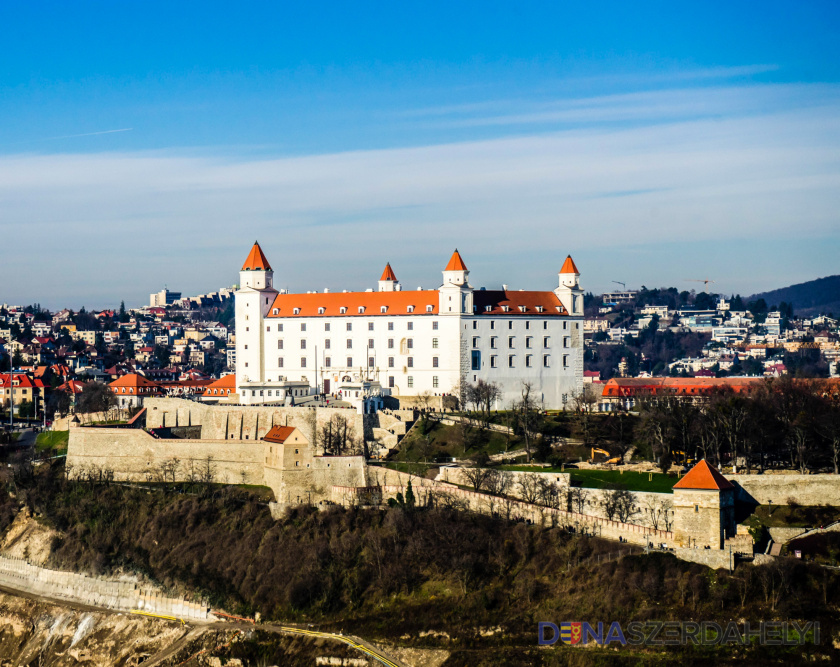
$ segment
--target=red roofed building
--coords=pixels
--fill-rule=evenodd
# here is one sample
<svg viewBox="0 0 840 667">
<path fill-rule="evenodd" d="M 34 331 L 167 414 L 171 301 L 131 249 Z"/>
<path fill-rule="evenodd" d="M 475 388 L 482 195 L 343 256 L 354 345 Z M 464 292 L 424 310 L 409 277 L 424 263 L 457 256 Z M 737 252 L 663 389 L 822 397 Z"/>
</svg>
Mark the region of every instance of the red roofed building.
<svg viewBox="0 0 840 667">
<path fill-rule="evenodd" d="M 722 549 L 726 539 L 736 535 L 735 512 L 735 486 L 723 477 L 719 471 L 702 459 L 673 486 L 674 526 L 674 544 L 679 547 Z"/>
<path fill-rule="evenodd" d="M 138 407 L 143 405 L 143 400 L 148 397 L 164 395 L 164 391 L 159 383 L 150 380 L 136 373 L 130 373 L 122 376 L 108 385 L 114 393 L 117 401 L 117 406 L 120 408 Z"/>
<path fill-rule="evenodd" d="M 235 374 L 231 374 L 222 377 L 212 382 L 205 387 L 202 397 L 202 401 L 225 401 L 230 400 L 236 402 L 238 398 L 236 387 L 236 378 Z"/>
<path fill-rule="evenodd" d="M 583 292 L 579 284 L 579 272 L 571 257 L 567 257 L 559 274 L 558 286 L 552 290 L 488 290 L 470 285 L 467 264 L 456 249 L 443 270 L 443 283 L 436 289 L 403 290 L 390 263 L 386 264 L 376 291 L 284 293 L 273 288 L 273 270 L 258 243 L 254 244 L 240 272 L 240 288 L 236 293 L 236 393 L 244 404 L 280 403 L 290 382 L 306 382 L 312 394 L 332 394 L 342 382 L 378 382 L 387 395 L 449 394 L 480 379 L 499 384 L 501 392 L 498 408 L 520 397 L 522 380 L 529 381 L 545 407 L 560 407 L 580 390 L 583 382 Z"/>
<path fill-rule="evenodd" d="M 44 408 L 43 404 L 46 386 L 42 380 L 21 372 L 0 373 L 0 400 L 6 409 L 12 399 L 17 412 L 22 402 L 30 402 L 35 406 L 36 414 Z"/>
<path fill-rule="evenodd" d="M 692 400 L 703 400 L 716 391 L 727 389 L 736 393 L 749 392 L 759 386 L 763 379 L 758 377 L 742 378 L 716 378 L 702 377 L 686 378 L 650 377 L 648 378 L 612 378 L 604 384 L 600 404 L 601 410 L 632 409 L 640 399 L 647 397 L 663 397 L 672 396 Z"/>
</svg>

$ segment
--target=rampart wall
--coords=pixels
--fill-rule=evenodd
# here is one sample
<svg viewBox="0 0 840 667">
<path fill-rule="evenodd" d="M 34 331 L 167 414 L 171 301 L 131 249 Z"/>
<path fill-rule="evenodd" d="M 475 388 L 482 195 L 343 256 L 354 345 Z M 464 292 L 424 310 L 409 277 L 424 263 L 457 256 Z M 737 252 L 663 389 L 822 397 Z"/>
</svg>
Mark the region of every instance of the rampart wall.
<svg viewBox="0 0 840 667">
<path fill-rule="evenodd" d="M 54 599 L 63 600 L 122 611 L 134 610 L 186 619 L 208 620 L 209 608 L 207 603 L 190 601 L 183 597 L 178 598 L 168 597 L 158 590 L 140 587 L 136 582 L 128 580 L 98 578 L 72 572 L 53 570 L 33 565 L 24 560 L 0 556 L 0 584 L 11 589 Z"/>
<path fill-rule="evenodd" d="M 765 505 L 769 504 L 784 505 L 791 499 L 802 505 L 826 505 L 840 506 L 840 476 L 831 474 L 816 474 L 812 475 L 786 474 L 740 475 L 723 475 L 737 485 L 736 501 L 740 502 Z"/>
<path fill-rule="evenodd" d="M 260 441 L 248 442 L 206 439 L 197 440 L 185 439 L 168 440 L 158 439 L 141 429 L 71 428 L 67 460 L 71 473 L 94 467 L 114 470 L 116 480 L 144 481 L 157 475 L 162 462 L 178 459 L 179 467 L 176 477 L 180 480 L 187 479 L 191 464 L 197 473 L 207 464 L 207 456 L 211 457 L 216 481 L 232 483 L 264 484 L 264 444 Z"/>
</svg>

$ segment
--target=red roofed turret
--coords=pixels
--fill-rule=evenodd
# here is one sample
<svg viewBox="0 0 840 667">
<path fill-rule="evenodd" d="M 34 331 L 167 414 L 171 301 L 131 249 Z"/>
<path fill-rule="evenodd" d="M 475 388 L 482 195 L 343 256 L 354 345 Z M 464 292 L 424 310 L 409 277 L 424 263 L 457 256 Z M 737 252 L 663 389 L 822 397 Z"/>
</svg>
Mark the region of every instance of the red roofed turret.
<svg viewBox="0 0 840 667">
<path fill-rule="evenodd" d="M 261 248 L 258 242 L 255 242 L 245 262 L 242 267 L 241 271 L 254 271 L 258 270 L 263 271 L 268 271 L 272 270 L 270 265 Z"/>
<path fill-rule="evenodd" d="M 444 271 L 466 271 L 468 270 L 462 258 L 457 249 L 456 248 L 448 263 Z"/>
<path fill-rule="evenodd" d="M 580 273 L 573 260 L 570 255 L 568 255 L 560 271 L 561 274 L 566 274 L 570 273 L 574 274 L 578 274 Z"/>
<path fill-rule="evenodd" d="M 678 482 L 674 485 L 674 489 L 722 490 L 735 488 L 733 484 L 727 480 L 723 476 L 717 469 L 709 465 L 705 460 L 701 460 Z"/>
<path fill-rule="evenodd" d="M 382 275 L 380 279 L 382 281 L 388 280 L 389 281 L 396 281 L 397 279 L 391 267 L 390 263 L 387 263 Z"/>
</svg>

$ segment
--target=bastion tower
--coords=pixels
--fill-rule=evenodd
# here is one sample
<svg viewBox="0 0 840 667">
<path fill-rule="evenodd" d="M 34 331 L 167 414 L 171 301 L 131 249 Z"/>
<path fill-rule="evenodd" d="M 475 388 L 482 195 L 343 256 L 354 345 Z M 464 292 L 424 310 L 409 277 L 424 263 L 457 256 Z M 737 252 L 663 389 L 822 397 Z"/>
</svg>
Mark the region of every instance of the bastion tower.
<svg viewBox="0 0 840 667">
<path fill-rule="evenodd" d="M 258 242 L 255 242 L 240 271 L 240 285 L 235 295 L 236 349 L 236 387 L 240 396 L 244 396 L 245 388 L 252 384 L 260 385 L 268 381 L 265 375 L 264 346 L 265 319 L 278 293 L 273 286 L 273 271 Z"/>
<path fill-rule="evenodd" d="M 715 468 L 702 459 L 673 487 L 674 527 L 674 542 L 678 547 L 722 549 L 727 537 L 733 537 L 736 531 L 734 510 L 735 487 Z"/>
</svg>

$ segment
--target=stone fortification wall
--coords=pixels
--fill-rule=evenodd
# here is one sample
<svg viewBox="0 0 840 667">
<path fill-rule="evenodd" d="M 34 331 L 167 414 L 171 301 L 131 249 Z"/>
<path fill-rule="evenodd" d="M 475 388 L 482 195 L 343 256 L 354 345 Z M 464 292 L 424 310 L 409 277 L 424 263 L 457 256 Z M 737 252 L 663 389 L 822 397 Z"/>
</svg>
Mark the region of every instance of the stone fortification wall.
<svg viewBox="0 0 840 667">
<path fill-rule="evenodd" d="M 496 514 L 512 518 L 521 518 L 535 523 L 574 527 L 602 537 L 616 540 L 620 537 L 630 543 L 640 545 L 670 543 L 674 533 L 662 530 L 656 530 L 644 525 L 624 523 L 589 514 L 582 514 L 543 507 L 523 502 L 465 490 L 451 484 L 422 478 L 408 474 L 382 468 L 370 468 L 368 476 L 372 485 L 380 486 L 384 501 L 400 492 L 405 494 L 409 480 L 416 498 L 421 503 L 429 493 L 437 496 L 436 502 L 457 502 L 471 511 L 492 515 Z M 342 504 L 353 504 L 357 498 L 367 495 L 370 489 L 358 489 L 333 487 L 333 501 Z"/>
<path fill-rule="evenodd" d="M 656 527 L 661 529 L 669 525 L 663 514 L 666 510 L 673 517 L 673 495 L 668 493 L 638 492 L 632 492 L 637 509 L 631 520 L 633 524 L 654 527 L 653 512 L 657 515 Z M 561 507 L 566 506 L 566 495 L 569 488 L 570 473 L 547 472 L 503 471 L 512 478 L 509 494 L 521 497 L 519 486 L 525 478 L 534 477 L 551 481 L 558 491 Z M 583 513 L 604 518 L 608 518 L 604 508 L 606 494 L 605 490 L 585 488 L 586 500 Z M 436 480 L 469 487 L 471 484 L 464 474 L 463 469 L 454 467 L 442 467 Z"/>
<path fill-rule="evenodd" d="M 186 480 L 191 465 L 198 471 L 210 455 L 215 472 L 215 480 L 219 482 L 257 484 L 264 484 L 264 446 L 261 441 L 245 442 L 226 440 L 171 440 L 157 439 L 145 431 L 139 429 L 81 428 L 70 429 L 67 464 L 73 470 L 79 471 L 94 467 L 114 470 L 116 480 L 144 481 L 157 472 L 161 463 L 177 458 L 180 462 L 175 479 Z"/>
<path fill-rule="evenodd" d="M 728 550 L 712 549 L 700 549 L 680 547 L 676 547 L 673 552 L 677 557 L 683 560 L 704 565 L 714 569 L 729 569 L 730 565 L 730 555 Z M 734 566 L 734 554 L 733 556 L 733 564 Z"/>
<path fill-rule="evenodd" d="M 303 503 L 316 504 L 331 498 L 333 486 L 356 487 L 365 487 L 369 484 L 365 459 L 361 456 L 333 456 L 329 457 L 312 457 L 307 467 L 281 469 L 267 466 L 264 471 L 265 482 L 274 492 L 278 506 L 289 506 Z"/>
<path fill-rule="evenodd" d="M 796 474 L 766 474 L 762 475 L 723 475 L 737 486 L 737 501 L 755 504 L 786 504 L 790 498 L 802 505 L 826 505 L 840 506 L 840 476 L 831 474 L 800 475 Z"/>
<path fill-rule="evenodd" d="M 33 565 L 24 560 L 0 556 L 0 584 L 11 589 L 54 599 L 63 600 L 122 611 L 134 610 L 186 619 L 208 620 L 209 608 L 205 602 L 194 602 L 181 598 L 168 597 L 153 588 L 144 588 L 129 580 L 96 578 L 72 572 L 53 570 Z"/>
<path fill-rule="evenodd" d="M 298 427 L 310 443 L 317 443 L 319 430 L 336 414 L 340 414 L 353 424 L 355 437 L 359 440 L 368 436 L 374 424 L 352 409 L 269 406 L 236 406 L 212 405 L 176 398 L 147 398 L 144 403 L 147 409 L 146 426 L 152 428 L 201 425 L 201 439 L 222 440 L 261 440 L 274 425 Z"/>
</svg>

